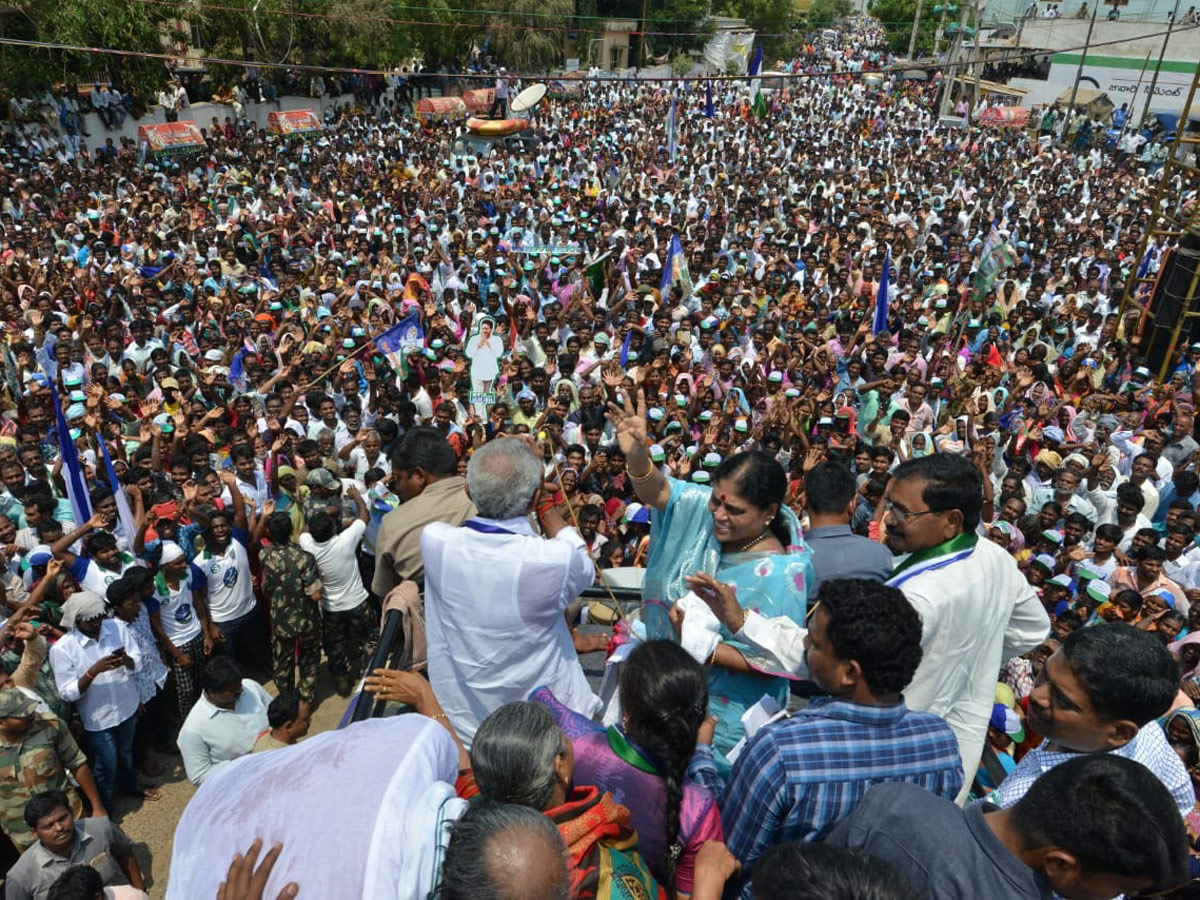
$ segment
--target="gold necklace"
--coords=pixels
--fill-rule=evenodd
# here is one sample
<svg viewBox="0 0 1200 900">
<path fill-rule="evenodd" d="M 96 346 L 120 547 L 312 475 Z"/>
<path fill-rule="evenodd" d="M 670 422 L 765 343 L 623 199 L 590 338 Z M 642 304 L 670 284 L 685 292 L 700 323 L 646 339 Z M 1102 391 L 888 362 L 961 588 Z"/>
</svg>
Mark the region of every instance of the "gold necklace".
<svg viewBox="0 0 1200 900">
<path fill-rule="evenodd" d="M 768 526 L 756 537 L 726 552 L 733 553 L 741 553 L 746 551 L 753 546 L 767 538 L 770 534 L 770 527 Z"/>
</svg>

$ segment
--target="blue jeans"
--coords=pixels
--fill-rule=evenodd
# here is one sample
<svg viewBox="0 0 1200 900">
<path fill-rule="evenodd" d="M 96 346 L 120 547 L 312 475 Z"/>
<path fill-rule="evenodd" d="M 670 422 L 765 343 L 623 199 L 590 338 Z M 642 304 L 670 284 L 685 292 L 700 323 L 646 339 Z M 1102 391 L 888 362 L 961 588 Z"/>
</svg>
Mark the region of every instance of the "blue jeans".
<svg viewBox="0 0 1200 900">
<path fill-rule="evenodd" d="M 93 774 L 101 800 L 108 812 L 112 814 L 115 789 L 119 785 L 125 792 L 136 793 L 140 790 L 133 760 L 133 747 L 138 717 L 136 712 L 125 721 L 114 727 L 100 731 L 90 731 L 86 732 L 93 759 Z"/>
</svg>

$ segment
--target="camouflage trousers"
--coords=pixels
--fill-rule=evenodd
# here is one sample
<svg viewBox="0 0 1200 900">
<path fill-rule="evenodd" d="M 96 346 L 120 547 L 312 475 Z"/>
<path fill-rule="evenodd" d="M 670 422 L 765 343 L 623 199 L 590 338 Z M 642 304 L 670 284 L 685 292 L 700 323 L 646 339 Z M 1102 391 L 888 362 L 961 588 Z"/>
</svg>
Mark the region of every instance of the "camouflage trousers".
<svg viewBox="0 0 1200 900">
<path fill-rule="evenodd" d="M 322 611 L 322 621 L 325 649 L 334 678 L 347 678 L 354 682 L 361 674 L 364 666 L 378 640 L 378 621 L 372 612 L 370 603 L 365 601 L 352 609 L 338 612 Z"/>
<path fill-rule="evenodd" d="M 321 629 L 317 626 L 311 630 L 297 634 L 274 631 L 273 636 L 273 677 L 279 693 L 293 689 L 297 690 L 302 697 L 311 702 L 315 695 L 317 675 L 321 656 Z M 297 682 L 295 676 L 297 669 L 299 677 Z"/>
</svg>

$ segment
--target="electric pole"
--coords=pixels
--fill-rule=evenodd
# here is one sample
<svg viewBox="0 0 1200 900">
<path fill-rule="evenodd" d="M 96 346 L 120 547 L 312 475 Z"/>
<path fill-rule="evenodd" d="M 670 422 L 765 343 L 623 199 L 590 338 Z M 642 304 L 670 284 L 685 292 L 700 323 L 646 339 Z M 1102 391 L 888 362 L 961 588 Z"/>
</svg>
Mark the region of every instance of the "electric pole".
<svg viewBox="0 0 1200 900">
<path fill-rule="evenodd" d="M 1153 73 L 1139 127 L 1145 124 L 1150 114 L 1160 70 L 1164 60 L 1170 38 L 1176 23 L 1180 2 L 1176 0 L 1168 27 L 1165 35 L 1156 67 Z M 1184 119 L 1187 115 L 1189 110 L 1184 110 Z M 1183 130 L 1182 123 L 1178 130 Z"/>
<path fill-rule="evenodd" d="M 1099 5 L 1099 0 L 1095 0 L 1095 4 L 1089 24 L 1088 30 L 1073 86 L 1067 112 L 1068 120 L 1074 115 L 1078 89 L 1087 57 Z M 1064 128 L 1063 135 L 1068 132 Z"/>
</svg>

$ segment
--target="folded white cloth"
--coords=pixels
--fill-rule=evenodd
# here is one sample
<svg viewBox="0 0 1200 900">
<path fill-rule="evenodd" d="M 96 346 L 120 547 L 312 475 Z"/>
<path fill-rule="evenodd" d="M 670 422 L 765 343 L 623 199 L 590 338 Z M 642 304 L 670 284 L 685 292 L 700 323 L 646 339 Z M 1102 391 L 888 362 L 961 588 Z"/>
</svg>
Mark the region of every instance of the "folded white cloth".
<svg viewBox="0 0 1200 900">
<path fill-rule="evenodd" d="M 684 613 L 680 642 L 683 648 L 702 665 L 706 663 L 720 641 L 721 624 L 706 602 L 693 592 L 689 591 L 675 603 Z"/>
</svg>

